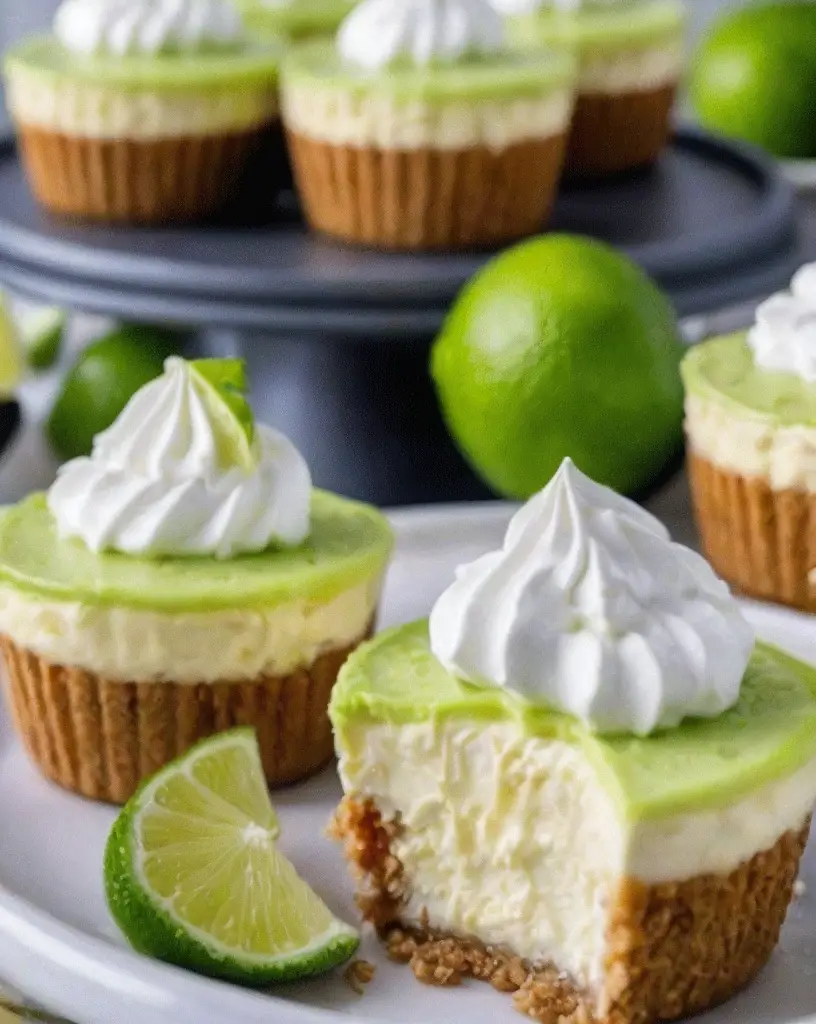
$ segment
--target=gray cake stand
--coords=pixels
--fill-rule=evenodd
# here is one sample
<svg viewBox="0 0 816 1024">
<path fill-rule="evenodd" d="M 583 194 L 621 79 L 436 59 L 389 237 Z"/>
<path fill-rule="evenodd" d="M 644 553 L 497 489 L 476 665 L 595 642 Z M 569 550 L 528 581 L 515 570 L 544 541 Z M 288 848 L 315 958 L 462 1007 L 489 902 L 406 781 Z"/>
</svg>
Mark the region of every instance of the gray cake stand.
<svg viewBox="0 0 816 1024">
<path fill-rule="evenodd" d="M 197 327 L 206 351 L 240 351 L 250 362 L 256 407 L 264 418 L 285 428 L 306 453 L 318 484 L 385 505 L 487 497 L 487 493 L 453 447 L 440 417 L 427 372 L 428 348 L 458 290 L 488 259 L 491 253 L 390 254 L 338 245 L 306 231 L 292 196 L 283 199 L 272 223 L 244 226 L 220 222 L 196 229 L 115 229 L 56 221 L 41 212 L 30 197 L 12 143 L 0 147 L 0 282 L 29 298 L 133 320 L 174 322 Z M 564 187 L 550 227 L 594 235 L 621 247 L 668 291 L 681 315 L 701 313 L 762 295 L 786 284 L 794 268 L 794 196 L 769 163 L 752 151 L 684 127 L 655 168 L 602 184 Z"/>
</svg>

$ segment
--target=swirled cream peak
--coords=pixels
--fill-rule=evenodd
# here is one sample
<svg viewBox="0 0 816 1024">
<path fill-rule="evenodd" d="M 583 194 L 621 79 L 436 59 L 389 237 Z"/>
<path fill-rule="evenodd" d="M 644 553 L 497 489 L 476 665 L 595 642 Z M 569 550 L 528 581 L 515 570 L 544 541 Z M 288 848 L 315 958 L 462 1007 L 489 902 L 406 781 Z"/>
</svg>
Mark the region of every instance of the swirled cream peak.
<svg viewBox="0 0 816 1024">
<path fill-rule="evenodd" d="M 647 734 L 658 728 L 674 726 L 688 716 L 714 717 L 735 704 L 754 644 L 754 635 L 726 586 L 699 555 L 671 541 L 666 529 L 643 508 L 588 479 L 567 459 L 549 484 L 512 518 L 502 548 L 460 568 L 454 582 L 436 603 L 429 621 L 432 651 L 449 670 L 474 683 L 504 687 L 529 700 L 568 712 L 596 731 Z"/>
<path fill-rule="evenodd" d="M 364 0 L 346 18 L 339 31 L 337 43 L 341 58 L 347 63 L 368 70 L 376 70 L 401 62 L 421 66 L 433 63 L 452 63 L 473 55 L 495 53 L 503 46 L 503 27 L 501 17 L 487 0 Z"/>
<path fill-rule="evenodd" d="M 223 439 L 211 396 L 191 365 L 180 358 L 169 358 L 163 375 L 137 392 L 111 427 L 96 437 L 91 455 L 66 462 L 49 492 L 48 503 L 62 537 L 80 537 L 93 551 L 112 550 L 139 556 L 209 555 L 222 559 L 276 545 L 289 546 L 301 543 L 308 535 L 310 523 L 311 479 L 305 460 L 287 436 L 260 424 L 254 430 L 251 465 L 225 464 Z"/>
<path fill-rule="evenodd" d="M 193 53 L 211 49 L 228 49 L 240 46 L 244 38 L 243 24 L 236 8 L 229 0 L 63 0 L 55 15 L 54 30 L 56 37 L 66 49 L 81 55 L 108 54 L 119 56 L 173 52 Z"/>
<path fill-rule="evenodd" d="M 789 291 L 775 294 L 761 304 L 756 311 L 755 322 L 748 334 L 748 343 L 753 353 L 756 365 L 766 370 L 791 373 L 810 383 L 816 382 L 816 262 L 804 266 L 794 275 Z"/>
</svg>

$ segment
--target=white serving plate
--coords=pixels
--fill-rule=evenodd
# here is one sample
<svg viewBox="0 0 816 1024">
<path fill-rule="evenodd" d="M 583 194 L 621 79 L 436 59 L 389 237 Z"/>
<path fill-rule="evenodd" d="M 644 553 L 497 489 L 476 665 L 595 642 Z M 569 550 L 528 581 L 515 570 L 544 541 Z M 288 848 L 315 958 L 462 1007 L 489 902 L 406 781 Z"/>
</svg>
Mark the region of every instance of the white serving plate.
<svg viewBox="0 0 816 1024">
<path fill-rule="evenodd" d="M 349 1020 L 387 1024 L 512 1024 L 523 1019 L 513 1011 L 510 999 L 475 981 L 455 990 L 428 989 L 415 982 L 408 968 L 388 964 L 370 935 L 359 954 L 376 965 L 376 976 L 363 997 L 356 996 L 338 974 L 266 994 L 253 993 L 146 959 L 129 950 L 105 909 L 101 874 L 102 851 L 115 811 L 60 792 L 37 775 L 15 739 L 0 701 L 0 977 L 49 1009 L 81 1024 L 339 1024 Z M 496 504 L 401 511 L 393 515 L 399 543 L 385 593 L 383 625 L 423 616 L 450 579 L 455 566 L 498 544 L 512 507 Z M 810 849 L 803 874 L 807 889 L 792 907 L 779 950 L 760 979 L 738 998 L 700 1019 L 706 1024 L 816 1024 L 816 849 Z M 333 769 L 318 778 L 275 796 L 283 827 L 282 845 L 295 864 L 338 913 L 353 920 L 352 888 L 339 851 L 322 833 L 341 792 Z M 816 663 L 816 628 L 809 617 L 752 604 L 745 606 L 764 636 Z M 651 503 L 680 540 L 692 539 L 685 483 L 679 479 Z M 7 474 L 0 474 L 0 501 L 13 497 Z"/>
</svg>

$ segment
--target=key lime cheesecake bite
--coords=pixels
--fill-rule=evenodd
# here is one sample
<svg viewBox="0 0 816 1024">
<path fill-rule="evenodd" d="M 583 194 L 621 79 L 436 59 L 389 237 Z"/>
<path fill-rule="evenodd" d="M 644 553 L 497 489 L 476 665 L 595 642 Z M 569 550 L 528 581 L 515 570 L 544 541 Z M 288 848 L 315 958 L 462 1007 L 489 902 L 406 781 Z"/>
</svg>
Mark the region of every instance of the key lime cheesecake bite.
<svg viewBox="0 0 816 1024">
<path fill-rule="evenodd" d="M 531 234 L 543 226 L 553 201 L 561 169 L 572 104 L 573 59 L 567 54 L 521 53 L 505 45 L 501 18 L 486 0 L 363 0 L 342 23 L 336 40 L 297 47 L 285 57 L 281 78 L 282 113 L 297 183 L 307 218 L 314 229 L 344 240 L 388 249 L 421 250 L 488 246 Z"/>
<path fill-rule="evenodd" d="M 257 730 L 267 780 L 273 785 L 294 782 L 323 767 L 334 754 L 327 705 L 338 671 L 349 652 L 371 633 L 391 542 L 390 526 L 375 509 L 313 488 L 305 460 L 286 435 L 254 421 L 244 395 L 244 365 L 238 360 L 185 361 L 169 358 L 163 375 L 138 391 L 112 426 L 95 439 L 92 455 L 66 462 L 48 493 L 33 495 L 0 513 L 0 637 L 14 722 L 28 752 L 48 778 L 85 796 L 117 803 L 128 799 L 142 780 L 202 738 L 239 724 Z"/>
<path fill-rule="evenodd" d="M 647 1024 L 699 1012 L 730 997 L 768 961 L 786 914 L 816 797 L 816 670 L 756 640 L 727 587 L 699 555 L 671 541 L 665 528 L 645 510 L 585 477 L 567 460 L 546 488 L 514 515 L 501 548 L 460 569 L 426 621 L 385 632 L 350 658 L 334 691 L 331 708 L 345 796 L 334 825 L 360 882 L 359 900 L 364 916 L 378 927 L 392 957 L 410 963 L 420 981 L 454 985 L 468 976 L 490 981 L 533 1021 L 611 1024 Z"/>
<path fill-rule="evenodd" d="M 249 37 L 231 0 L 63 0 L 55 15 L 52 34 L 27 38 L 6 53 L 4 68 L 7 104 L 18 134 L 24 167 L 34 195 L 46 209 L 61 215 L 112 222 L 145 223 L 190 222 L 209 216 L 238 198 L 248 166 L 280 128 L 277 88 L 281 44 Z M 275 188 L 271 176 L 266 188 Z"/>
<path fill-rule="evenodd" d="M 507 32 L 519 47 L 562 46 L 574 52 L 579 64 L 576 102 L 567 154 L 567 174 L 578 177 L 600 177 L 654 163 L 664 148 L 670 135 L 672 105 L 684 69 L 685 11 L 679 0 L 492 0 L 496 7 L 507 16 Z"/>
<path fill-rule="evenodd" d="M 691 349 L 682 364 L 689 474 L 698 527 L 705 553 L 718 572 L 745 593 L 761 599 L 779 602 L 807 611 L 816 611 L 816 264 L 808 264 L 797 272 L 788 291 L 776 294 L 758 307 L 753 326 L 747 331 L 713 339 Z"/>
<path fill-rule="evenodd" d="M 292 42 L 300 42 L 310 39 L 333 36 L 345 17 L 351 12 L 357 0 L 237 0 L 248 29 L 274 35 Z"/>
</svg>

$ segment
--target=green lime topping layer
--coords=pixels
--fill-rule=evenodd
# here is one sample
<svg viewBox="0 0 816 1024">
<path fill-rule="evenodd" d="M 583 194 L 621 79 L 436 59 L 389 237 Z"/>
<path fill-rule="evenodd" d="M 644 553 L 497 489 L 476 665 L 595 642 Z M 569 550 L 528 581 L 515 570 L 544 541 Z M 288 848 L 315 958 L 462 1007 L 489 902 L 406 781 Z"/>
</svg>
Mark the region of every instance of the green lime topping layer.
<svg viewBox="0 0 816 1024">
<path fill-rule="evenodd" d="M 816 384 L 809 383 L 794 374 L 764 370 L 755 364 L 753 354 L 747 343 L 745 332 L 712 339 L 692 348 L 685 357 L 681 367 L 682 376 L 687 392 L 733 407 L 735 412 L 769 420 L 780 426 L 803 425 L 816 425 Z"/>
<path fill-rule="evenodd" d="M 6 74 L 21 72 L 36 73 L 56 85 L 66 80 L 124 90 L 157 89 L 168 92 L 201 91 L 231 87 L 275 85 L 282 52 L 282 45 L 271 39 L 253 41 L 239 50 L 226 52 L 216 50 L 193 54 L 130 55 L 125 57 L 101 55 L 81 57 L 69 52 L 51 36 L 38 36 L 25 39 L 7 53 L 4 64 Z"/>
<path fill-rule="evenodd" d="M 265 3 L 261 0 L 239 0 L 238 5 L 242 12 L 247 28 L 277 34 L 295 39 L 321 34 L 332 34 L 355 6 L 355 0 L 299 0 L 295 3 Z"/>
<path fill-rule="evenodd" d="M 479 688 L 463 682 L 444 669 L 430 651 L 426 622 L 419 622 L 384 633 L 357 651 L 344 666 L 333 694 L 330 713 L 341 746 L 345 744 L 351 727 L 362 722 L 404 724 L 451 719 L 476 719 L 486 722 L 517 721 L 528 735 L 563 740 L 581 746 L 623 814 L 629 820 L 661 817 L 728 805 L 765 784 L 792 773 L 816 756 L 816 670 L 769 646 L 759 643 L 748 667 L 738 705 L 715 719 L 688 719 L 678 727 L 641 738 L 628 735 L 598 737 L 568 715 L 526 702 L 502 688 Z"/>
<path fill-rule="evenodd" d="M 336 918 L 276 846 L 279 825 L 268 796 L 256 738 L 251 731 L 238 728 L 203 742 L 148 781 L 118 817 L 107 844 L 104 869 L 106 894 L 111 913 L 134 948 L 146 954 L 212 976 L 256 987 L 304 978 L 326 970 L 351 957 L 360 940 L 355 930 Z"/>
<path fill-rule="evenodd" d="M 565 46 L 580 51 L 620 50 L 658 45 L 682 38 L 685 22 L 684 6 L 674 0 L 656 0 L 652 3 L 619 4 L 613 7 L 590 7 L 574 12 L 566 12 L 545 8 L 533 14 L 508 18 L 508 31 L 511 41 L 521 46 Z"/>
<path fill-rule="evenodd" d="M 486 101 L 541 94 L 571 84 L 576 72 L 573 58 L 562 52 L 540 51 L 533 53 L 507 51 L 496 55 L 471 57 L 456 64 L 419 67 L 407 64 L 397 64 L 376 74 L 344 64 L 331 41 L 316 41 L 294 48 L 285 58 L 282 70 L 283 85 L 294 84 L 319 88 L 336 88 L 348 93 L 361 95 L 386 92 L 398 100 L 438 103 L 460 100 Z"/>
<path fill-rule="evenodd" d="M 36 494 L 0 513 L 0 582 L 42 598 L 105 606 L 115 605 L 169 612 L 268 607 L 299 598 L 323 601 L 384 572 L 393 540 L 388 522 L 376 509 L 321 491 L 313 492 L 311 534 L 307 541 L 297 548 L 275 549 L 225 560 L 203 557 L 147 559 L 113 553 L 94 554 L 80 540 L 60 538 L 44 494 Z"/>
</svg>

